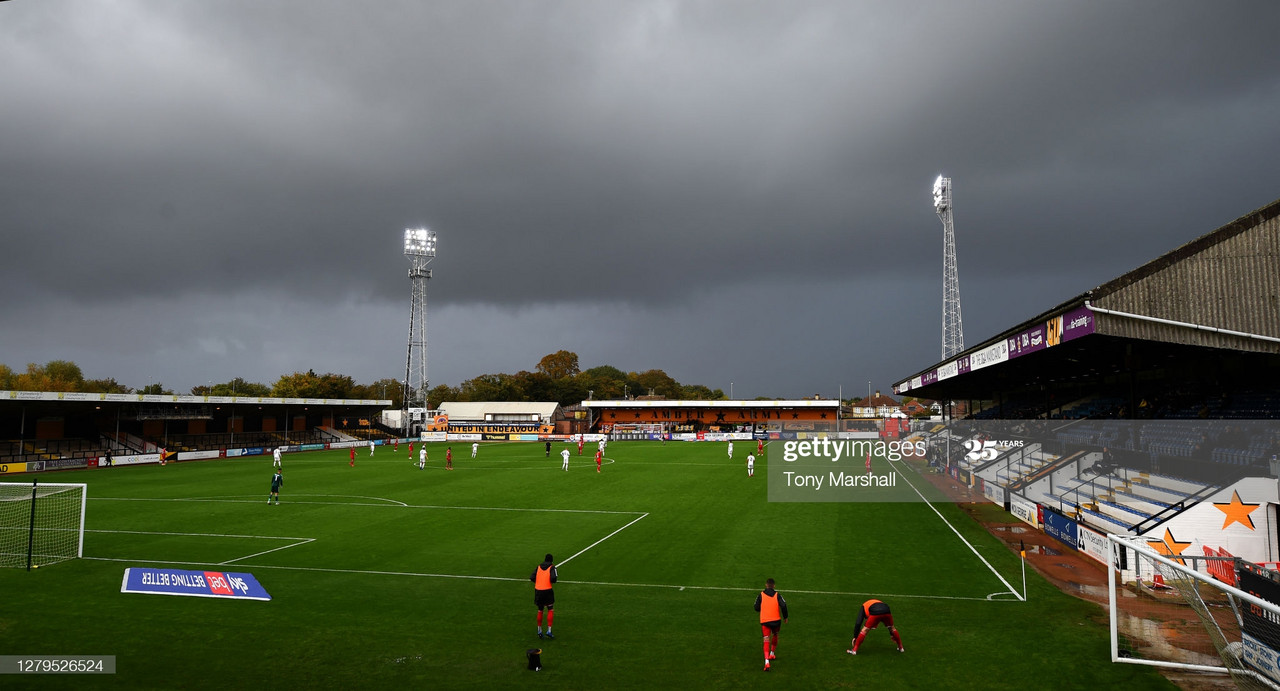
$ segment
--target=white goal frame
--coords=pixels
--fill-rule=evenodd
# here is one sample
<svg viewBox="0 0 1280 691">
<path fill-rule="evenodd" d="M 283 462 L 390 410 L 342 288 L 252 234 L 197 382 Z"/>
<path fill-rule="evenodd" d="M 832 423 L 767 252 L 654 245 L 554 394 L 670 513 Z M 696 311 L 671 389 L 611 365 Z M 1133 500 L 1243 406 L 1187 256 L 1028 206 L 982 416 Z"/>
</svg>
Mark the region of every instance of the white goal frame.
<svg viewBox="0 0 1280 691">
<path fill-rule="evenodd" d="M 27 542 L 21 545 L 21 554 L 6 552 L 0 559 L 0 566 L 24 567 L 39 566 L 75 558 L 83 558 L 83 553 L 87 499 L 87 485 L 83 483 L 43 483 L 36 480 L 30 483 L 0 482 L 0 500 L 17 502 L 24 508 L 4 514 L 0 528 L 13 531 L 16 537 L 20 537 L 23 530 L 28 535 Z M 37 505 L 40 500 L 68 491 L 78 493 L 79 504 L 78 511 L 66 525 L 51 528 L 51 530 L 76 531 L 74 554 L 68 550 L 55 554 L 41 554 L 42 559 L 39 564 L 33 564 L 34 555 L 28 553 L 28 547 L 33 544 L 35 532 L 39 526 L 32 523 L 32 517 L 38 514 Z M 21 556 L 23 563 L 13 563 L 3 557 Z"/>
<path fill-rule="evenodd" d="M 1280 681 L 1243 663 L 1241 633 L 1243 608 L 1249 607 L 1274 621 L 1280 621 L 1280 606 L 1217 579 L 1208 573 L 1192 567 L 1205 564 L 1207 557 L 1187 557 L 1172 559 L 1150 548 L 1145 538 L 1110 533 L 1107 537 L 1111 562 L 1108 569 L 1108 604 L 1111 658 L 1113 662 L 1135 664 L 1199 672 L 1213 672 L 1231 676 L 1239 683 L 1245 677 L 1250 688 L 1267 688 L 1280 691 Z M 1122 654 L 1120 650 L 1118 621 L 1120 610 L 1117 593 L 1129 583 L 1137 589 L 1157 587 L 1180 593 L 1183 604 L 1188 610 L 1204 611 L 1205 605 L 1198 593 L 1216 591 L 1227 600 L 1239 628 L 1225 630 L 1215 621 L 1200 618 L 1222 662 L 1221 666 L 1154 659 L 1144 659 Z M 1177 582 L 1193 585 L 1194 594 L 1166 583 Z M 1192 568 L 1181 562 L 1191 561 Z"/>
</svg>

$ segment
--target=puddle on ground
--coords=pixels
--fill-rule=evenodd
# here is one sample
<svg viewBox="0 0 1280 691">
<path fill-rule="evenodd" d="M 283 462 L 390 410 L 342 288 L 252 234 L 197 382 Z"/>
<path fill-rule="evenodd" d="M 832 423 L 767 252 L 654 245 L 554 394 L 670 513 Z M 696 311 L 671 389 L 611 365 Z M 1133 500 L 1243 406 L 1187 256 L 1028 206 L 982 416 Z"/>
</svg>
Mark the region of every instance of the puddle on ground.
<svg viewBox="0 0 1280 691">
<path fill-rule="evenodd" d="M 1042 545 L 1025 546 L 1025 551 L 1029 554 L 1040 554 L 1048 556 L 1061 556 L 1062 552 L 1058 550 Z M 1064 564 L 1059 564 L 1059 566 L 1067 566 Z"/>
<path fill-rule="evenodd" d="M 992 531 L 1002 533 L 1023 534 L 1033 532 L 1030 528 L 1024 525 L 994 525 L 990 527 Z"/>
</svg>

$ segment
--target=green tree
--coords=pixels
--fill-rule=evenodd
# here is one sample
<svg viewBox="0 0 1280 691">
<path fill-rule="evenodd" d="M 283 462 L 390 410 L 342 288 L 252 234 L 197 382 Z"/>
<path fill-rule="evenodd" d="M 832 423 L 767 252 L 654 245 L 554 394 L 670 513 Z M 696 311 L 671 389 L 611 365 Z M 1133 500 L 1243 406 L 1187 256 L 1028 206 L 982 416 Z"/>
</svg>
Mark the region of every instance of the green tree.
<svg viewBox="0 0 1280 691">
<path fill-rule="evenodd" d="M 355 385 L 352 377 L 333 373 L 318 375 L 311 369 L 304 373 L 298 372 L 280 377 L 272 388 L 272 396 L 287 398 L 318 398 L 341 399 L 349 398 Z"/>
<path fill-rule="evenodd" d="M 146 395 L 171 395 L 175 392 L 164 388 L 162 383 L 153 383 L 146 386 L 139 390 L 139 393 Z"/>
<path fill-rule="evenodd" d="M 442 403 L 462 400 L 459 388 L 441 384 L 430 389 L 427 397 L 428 401 L 428 407 L 433 409 L 439 408 Z"/>
<path fill-rule="evenodd" d="M 566 350 L 560 350 L 542 357 L 537 366 L 537 372 L 545 375 L 554 380 L 573 377 L 579 374 L 579 358 L 577 354 Z"/>
<path fill-rule="evenodd" d="M 0 364 L 0 390 L 13 390 L 13 384 L 14 374 L 11 368 L 4 364 Z"/>
<path fill-rule="evenodd" d="M 615 367 L 605 365 L 591 368 L 582 372 L 575 378 L 578 382 L 580 389 L 587 393 L 594 399 L 614 399 L 622 397 L 627 374 Z"/>
<path fill-rule="evenodd" d="M 84 381 L 83 375 L 78 365 L 70 361 L 54 360 L 43 366 L 33 363 L 29 363 L 24 373 L 13 375 L 11 383 L 13 388 L 19 390 L 53 392 L 79 392 Z"/>
<path fill-rule="evenodd" d="M 658 369 L 653 369 L 640 373 L 630 373 L 629 378 L 634 380 L 640 391 L 638 395 L 646 395 L 650 393 L 672 399 L 678 398 L 682 388 L 679 383 L 662 370 Z"/>
<path fill-rule="evenodd" d="M 133 389 L 117 382 L 114 378 L 99 379 L 85 380 L 82 384 L 81 391 L 89 393 L 101 393 L 124 394 L 132 393 Z"/>
</svg>

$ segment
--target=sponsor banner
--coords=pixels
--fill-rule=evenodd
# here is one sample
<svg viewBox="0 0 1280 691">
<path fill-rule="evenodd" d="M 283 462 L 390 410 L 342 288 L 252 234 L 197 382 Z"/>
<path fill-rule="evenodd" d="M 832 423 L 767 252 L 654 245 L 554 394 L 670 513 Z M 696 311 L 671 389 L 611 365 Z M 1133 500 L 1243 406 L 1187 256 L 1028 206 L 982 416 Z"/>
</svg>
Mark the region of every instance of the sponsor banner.
<svg viewBox="0 0 1280 691">
<path fill-rule="evenodd" d="M 160 459 L 159 454 L 140 454 L 136 455 L 120 455 L 114 456 L 112 461 L 113 465 L 132 465 L 141 464 L 158 463 Z"/>
<path fill-rule="evenodd" d="M 420 435 L 420 441 L 427 442 L 444 442 L 449 440 L 449 435 L 445 432 L 439 431 L 437 432 L 425 432 Z"/>
<path fill-rule="evenodd" d="M 959 366 L 958 361 L 953 361 L 938 368 L 937 373 L 937 380 L 942 381 L 959 375 Z"/>
<path fill-rule="evenodd" d="M 203 460 L 219 458 L 221 455 L 221 450 L 210 450 L 206 451 L 181 452 L 176 455 L 176 460 L 180 461 L 197 460 Z"/>
<path fill-rule="evenodd" d="M 121 593 L 138 593 L 268 601 L 271 597 L 252 574 L 211 571 L 201 571 L 131 567 L 124 570 Z"/>
<path fill-rule="evenodd" d="M 1110 549 L 1106 535 L 1082 525 L 1077 524 L 1079 551 L 1102 564 L 1108 564 Z"/>
<path fill-rule="evenodd" d="M 261 455 L 265 453 L 265 447 L 247 447 L 249 448 L 242 449 L 243 453 L 242 455 L 249 456 L 257 455 Z"/>
<path fill-rule="evenodd" d="M 1255 636 L 1246 633 L 1242 636 L 1243 652 L 1243 661 L 1249 666 L 1276 681 L 1280 681 L 1280 656 L 1277 651 Z"/>
<path fill-rule="evenodd" d="M 327 448 L 327 444 L 304 444 L 299 447 L 299 451 L 310 451 L 323 450 Z"/>
<path fill-rule="evenodd" d="M 87 459 L 60 458 L 58 459 L 47 459 L 42 461 L 44 470 L 79 468 L 83 468 L 87 467 Z M 29 470 L 37 470 L 34 468 L 29 468 Z"/>
<path fill-rule="evenodd" d="M 479 435 L 483 441 L 513 441 L 519 435 L 513 435 L 497 433 L 488 433 Z"/>
<path fill-rule="evenodd" d="M 1038 515 L 1038 506 L 1021 495 L 1010 493 L 1010 512 L 1019 519 L 1035 528 L 1039 528 L 1037 517 Z"/>
<path fill-rule="evenodd" d="M 485 437 L 481 434 L 470 434 L 472 433 L 461 434 L 451 433 L 447 433 L 447 437 L 446 441 L 458 441 L 467 442 L 480 441 Z"/>
<path fill-rule="evenodd" d="M 989 347 L 976 351 L 968 356 L 968 367 L 969 371 L 973 371 L 1004 362 L 1010 358 L 1009 345 L 1007 341 L 1001 341 Z"/>
<path fill-rule="evenodd" d="M 540 440 L 541 435 L 537 434 L 521 434 L 517 435 L 513 435 L 515 441 L 524 441 L 528 442 L 531 441 L 535 442 Z"/>
<path fill-rule="evenodd" d="M 1044 510 L 1043 514 L 1044 524 L 1044 532 L 1072 549 L 1078 549 L 1079 540 L 1077 523 L 1052 510 Z"/>
<path fill-rule="evenodd" d="M 226 458 L 233 458 L 240 457 L 246 455 L 244 449 L 226 449 Z"/>
<path fill-rule="evenodd" d="M 1058 318 L 1061 323 L 1060 340 L 1064 342 L 1090 334 L 1095 333 L 1096 319 L 1093 313 L 1089 308 L 1082 306 L 1065 313 Z"/>
<path fill-rule="evenodd" d="M 58 399 L 69 401 L 101 401 L 104 394 L 99 393 L 63 392 L 58 394 Z"/>
<path fill-rule="evenodd" d="M 542 425 L 535 423 L 529 423 L 523 424 L 519 423 L 487 424 L 478 423 L 474 424 L 449 424 L 449 434 L 510 434 L 531 433 L 535 434 L 542 433 L 547 434 L 555 432 L 551 425 Z"/>
<path fill-rule="evenodd" d="M 18 463 L 6 463 L 0 464 L 0 474 L 20 473 L 27 472 L 27 468 L 28 464 L 24 462 L 20 462 Z"/>
<path fill-rule="evenodd" d="M 1046 338 L 1047 329 L 1045 324 L 1040 324 L 1008 338 L 1008 358 L 1014 358 L 1042 350 L 1048 346 Z"/>
<path fill-rule="evenodd" d="M 984 496 L 990 501 L 996 504 L 1003 506 L 1005 502 L 1005 488 L 995 483 L 983 481 L 982 486 L 982 491 Z"/>
</svg>

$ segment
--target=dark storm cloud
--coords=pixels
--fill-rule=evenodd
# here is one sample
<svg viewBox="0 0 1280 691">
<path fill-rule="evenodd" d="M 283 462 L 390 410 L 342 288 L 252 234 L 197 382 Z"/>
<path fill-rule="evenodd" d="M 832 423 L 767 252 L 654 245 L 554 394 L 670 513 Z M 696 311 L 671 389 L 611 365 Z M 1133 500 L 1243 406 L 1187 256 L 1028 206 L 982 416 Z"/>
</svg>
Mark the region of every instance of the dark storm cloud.
<svg viewBox="0 0 1280 691">
<path fill-rule="evenodd" d="M 626 345 L 539 320 L 524 348 L 600 343 L 598 364 L 676 369 L 670 360 L 629 364 L 610 356 L 646 347 L 617 310 L 696 342 L 733 337 L 681 306 L 695 304 L 767 320 L 802 314 L 816 284 L 847 298 L 842 323 L 863 323 L 913 347 L 866 345 L 859 355 L 885 380 L 932 363 L 938 333 L 940 234 L 928 191 L 938 172 L 953 176 L 961 281 L 971 343 L 1276 198 L 1274 171 L 1280 144 L 1280 58 L 1273 35 L 1280 7 L 1270 2 L 1213 3 L 479 2 L 248 2 L 16 2 L 0 6 L 0 87 L 6 95 L 0 126 L 0 220 L 8 262 L 0 286 L 30 310 L 53 298 L 89 306 L 110 331 L 136 322 L 139 306 L 258 351 L 262 318 L 244 305 L 284 304 L 332 319 L 384 309 L 390 323 L 376 335 L 378 352 L 403 350 L 400 315 L 408 306 L 400 229 L 422 223 L 441 235 L 431 296 L 435 308 L 571 315 L 631 336 Z M 483 371 L 529 368 L 542 353 L 513 351 L 507 364 L 482 365 L 466 350 L 431 357 L 457 381 Z M 265 350 L 299 353 L 298 370 L 311 355 L 362 378 L 339 348 L 319 333 Z M 0 361 L 45 360 L 39 341 L 0 336 Z M 776 375 L 758 394 L 791 378 L 817 383 L 834 378 L 809 366 Z M 729 376 L 714 358 L 689 364 L 688 381 Z M 499 325 L 455 324 L 508 342 Z M 207 366 L 172 357 L 174 371 Z M 743 359 L 770 357 L 763 344 Z M 821 367 L 846 367 L 834 354 Z"/>
</svg>

